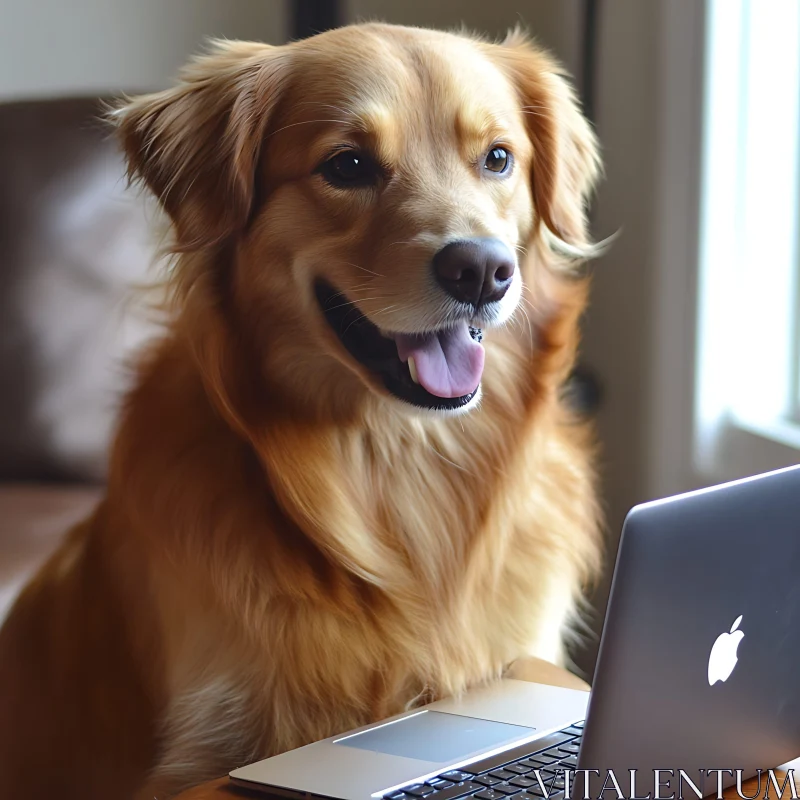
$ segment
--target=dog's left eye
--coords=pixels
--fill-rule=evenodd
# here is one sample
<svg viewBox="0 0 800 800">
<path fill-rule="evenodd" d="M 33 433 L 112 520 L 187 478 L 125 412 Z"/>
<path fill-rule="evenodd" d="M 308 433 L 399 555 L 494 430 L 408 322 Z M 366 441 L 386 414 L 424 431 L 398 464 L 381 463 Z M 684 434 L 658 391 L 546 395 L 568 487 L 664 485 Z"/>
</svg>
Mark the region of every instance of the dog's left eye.
<svg viewBox="0 0 800 800">
<path fill-rule="evenodd" d="M 490 150 L 487 155 L 484 164 L 484 168 L 489 171 L 498 174 L 504 173 L 508 171 L 512 162 L 511 154 L 505 148 L 499 147 L 495 147 Z"/>
<path fill-rule="evenodd" d="M 381 168 L 368 156 L 358 151 L 352 150 L 346 150 L 338 153 L 323 163 L 318 170 L 324 179 L 333 186 L 345 188 L 365 187 L 375 185 L 381 177 Z"/>
</svg>

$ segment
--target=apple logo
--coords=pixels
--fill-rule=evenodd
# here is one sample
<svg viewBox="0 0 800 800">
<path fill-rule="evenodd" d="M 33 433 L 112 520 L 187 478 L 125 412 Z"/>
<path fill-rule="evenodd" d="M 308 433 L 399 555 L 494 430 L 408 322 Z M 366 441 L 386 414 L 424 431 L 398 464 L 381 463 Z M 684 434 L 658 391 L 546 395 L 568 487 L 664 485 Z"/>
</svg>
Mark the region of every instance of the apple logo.
<svg viewBox="0 0 800 800">
<path fill-rule="evenodd" d="M 729 632 L 722 633 L 716 640 L 711 649 L 708 665 L 708 679 L 709 685 L 713 685 L 718 681 L 725 682 L 730 676 L 738 661 L 737 652 L 740 643 L 744 636 L 743 632 L 738 628 L 742 620 L 741 614 L 734 622 Z"/>
</svg>

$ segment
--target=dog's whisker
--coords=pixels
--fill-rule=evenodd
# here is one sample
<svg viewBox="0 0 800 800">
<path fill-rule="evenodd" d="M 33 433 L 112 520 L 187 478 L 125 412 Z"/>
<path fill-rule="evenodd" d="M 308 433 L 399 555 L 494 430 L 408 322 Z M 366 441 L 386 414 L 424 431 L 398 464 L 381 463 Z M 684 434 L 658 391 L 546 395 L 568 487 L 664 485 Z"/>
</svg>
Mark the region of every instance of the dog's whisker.
<svg viewBox="0 0 800 800">
<path fill-rule="evenodd" d="M 299 106 L 314 106 L 320 108 L 332 109 L 343 114 L 345 118 L 343 122 L 352 116 L 352 112 L 348 112 L 347 110 L 335 105 L 326 103 L 322 103 L 318 101 L 301 101 L 296 104 Z"/>
<path fill-rule="evenodd" d="M 533 345 L 534 339 L 533 327 L 530 318 L 524 305 L 520 305 L 519 308 L 523 315 L 527 323 L 528 329 L 529 342 Z"/>
<path fill-rule="evenodd" d="M 375 289 L 375 281 L 371 278 L 365 278 L 363 283 L 357 284 L 351 288 L 355 289 L 357 288 L 361 289 L 366 288 Z"/>
<path fill-rule="evenodd" d="M 359 298 L 358 301 L 354 300 L 350 300 L 342 303 L 335 306 L 330 307 L 326 306 L 326 310 L 331 311 L 348 306 L 353 306 L 357 308 L 356 303 L 359 302 L 372 302 L 377 300 L 379 301 L 385 299 L 385 298 L 378 296 L 377 297 L 367 298 Z"/>
<path fill-rule="evenodd" d="M 343 334 L 344 335 L 349 331 L 353 324 L 355 324 L 358 320 L 359 319 L 355 319 L 344 329 Z"/>
<path fill-rule="evenodd" d="M 344 121 L 335 119 L 316 119 L 314 120 L 307 120 L 289 124 L 277 129 L 270 134 L 269 138 L 273 137 L 277 134 L 292 127 L 309 124 L 332 123 L 338 123 L 340 124 Z"/>
<path fill-rule="evenodd" d="M 516 315 L 511 319 L 510 323 L 514 330 L 519 332 L 519 337 L 524 338 L 525 336 L 525 330 L 524 325 L 522 321 L 521 316 Z M 521 314 L 525 312 L 521 312 Z"/>
<path fill-rule="evenodd" d="M 343 292 L 339 291 L 339 292 L 334 293 L 331 298 L 331 299 L 336 298 L 343 298 L 347 296 Z M 328 304 L 326 301 L 325 306 L 325 308 L 328 308 Z"/>
<path fill-rule="evenodd" d="M 362 292 L 372 290 L 376 287 L 371 283 L 366 284 L 360 284 L 352 287 L 348 287 L 348 292 Z"/>
<path fill-rule="evenodd" d="M 396 304 L 392 304 L 394 305 L 387 306 L 383 308 L 378 311 L 374 312 L 374 316 L 378 316 L 393 309 L 397 307 Z"/>
<path fill-rule="evenodd" d="M 342 262 L 348 265 L 364 271 L 368 273 L 377 277 L 386 277 L 381 274 L 368 269 L 356 264 L 354 264 L 347 262 Z"/>
<path fill-rule="evenodd" d="M 530 310 L 535 316 L 539 313 L 539 309 L 537 307 L 529 297 L 523 295 L 522 299 L 525 304 Z"/>
<path fill-rule="evenodd" d="M 378 315 L 383 312 L 396 307 L 393 305 L 380 310 L 379 312 L 375 312 L 372 316 Z M 347 333 L 347 332 L 353 324 L 359 320 L 355 320 L 349 324 L 343 333 Z M 382 299 L 383 298 L 371 298 L 365 302 L 369 302 Z M 350 313 L 350 311 L 347 312 Z"/>
</svg>

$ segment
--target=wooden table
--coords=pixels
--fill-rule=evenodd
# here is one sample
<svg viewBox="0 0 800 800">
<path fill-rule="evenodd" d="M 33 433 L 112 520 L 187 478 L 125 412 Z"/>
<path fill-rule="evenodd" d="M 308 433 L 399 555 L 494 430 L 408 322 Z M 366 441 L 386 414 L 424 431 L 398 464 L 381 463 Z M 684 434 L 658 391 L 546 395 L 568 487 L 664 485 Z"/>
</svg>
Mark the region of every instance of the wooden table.
<svg viewBox="0 0 800 800">
<path fill-rule="evenodd" d="M 590 688 L 586 683 L 570 673 L 549 663 L 535 659 L 529 659 L 514 665 L 510 677 L 556 686 L 586 691 Z M 267 798 L 266 794 L 235 787 L 226 777 L 197 787 L 182 794 L 175 800 L 232 800 L 236 798 Z M 750 797 L 755 794 L 757 787 L 757 780 L 745 782 L 742 792 Z M 739 800 L 734 786 L 724 792 L 724 797 Z M 797 764 L 791 763 L 800 775 L 800 758 Z M 779 771 L 775 773 L 782 782 L 784 774 Z M 759 797 L 763 799 L 765 787 L 763 783 Z M 770 797 L 775 798 L 774 788 L 770 788 Z M 783 796 L 788 798 L 788 792 Z"/>
</svg>

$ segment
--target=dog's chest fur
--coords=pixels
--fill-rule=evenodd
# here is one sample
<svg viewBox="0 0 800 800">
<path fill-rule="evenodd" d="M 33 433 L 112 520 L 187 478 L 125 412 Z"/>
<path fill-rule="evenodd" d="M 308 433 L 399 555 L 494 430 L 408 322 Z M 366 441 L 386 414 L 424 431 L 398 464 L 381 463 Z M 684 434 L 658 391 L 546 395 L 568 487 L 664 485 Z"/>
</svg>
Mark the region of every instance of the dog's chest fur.
<svg viewBox="0 0 800 800">
<path fill-rule="evenodd" d="M 314 430 L 282 423 L 261 434 L 258 478 L 235 461 L 209 463 L 209 493 L 190 518 L 210 528 L 199 536 L 214 542 L 216 560 L 201 577 L 192 569 L 176 581 L 171 574 L 162 587 L 169 694 L 168 727 L 176 761 L 182 760 L 181 747 L 197 748 L 199 729 L 231 763 L 283 751 L 496 677 L 514 659 L 531 654 L 555 661 L 562 659 L 562 638 L 586 565 L 559 544 L 569 526 L 571 536 L 592 536 L 587 473 L 577 470 L 567 440 L 519 441 L 517 426 L 487 428 L 476 418 L 439 426 L 412 420 L 381 425 L 367 418 L 362 427 L 330 426 Z M 226 552 L 224 541 L 235 529 L 252 531 L 249 549 Z M 572 491 L 564 489 L 566 468 L 572 472 Z M 584 542 L 571 551 L 584 557 L 589 550 Z"/>
</svg>

